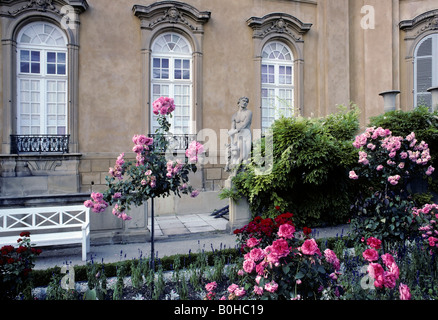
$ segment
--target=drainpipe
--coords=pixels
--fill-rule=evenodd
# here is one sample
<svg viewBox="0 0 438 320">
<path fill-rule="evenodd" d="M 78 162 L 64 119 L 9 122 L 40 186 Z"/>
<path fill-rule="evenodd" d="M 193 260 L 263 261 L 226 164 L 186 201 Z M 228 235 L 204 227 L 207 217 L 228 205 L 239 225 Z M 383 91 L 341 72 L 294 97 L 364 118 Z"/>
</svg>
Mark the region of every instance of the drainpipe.
<svg viewBox="0 0 438 320">
<path fill-rule="evenodd" d="M 379 94 L 379 95 L 383 97 L 384 101 L 384 112 L 392 111 L 396 110 L 396 96 L 401 92 L 397 90 L 389 90 L 391 91 L 386 91 Z"/>
<path fill-rule="evenodd" d="M 431 92 L 432 97 L 432 101 L 431 110 L 433 112 L 438 110 L 438 86 L 434 87 L 432 87 L 427 89 L 428 92 Z"/>
</svg>

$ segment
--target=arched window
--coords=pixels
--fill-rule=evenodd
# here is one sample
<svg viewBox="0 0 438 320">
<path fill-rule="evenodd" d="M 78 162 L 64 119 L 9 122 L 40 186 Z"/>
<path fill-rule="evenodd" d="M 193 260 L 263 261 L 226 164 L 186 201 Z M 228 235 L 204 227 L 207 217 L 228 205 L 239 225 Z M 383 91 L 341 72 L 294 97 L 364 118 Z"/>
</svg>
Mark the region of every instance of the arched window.
<svg viewBox="0 0 438 320">
<path fill-rule="evenodd" d="M 431 93 L 426 90 L 429 88 L 438 86 L 438 34 L 431 34 L 420 41 L 416 47 L 414 55 L 415 59 L 414 66 L 414 100 L 415 106 L 423 105 L 431 107 L 432 102 Z"/>
<path fill-rule="evenodd" d="M 152 102 L 161 96 L 170 97 L 174 99 L 176 108 L 171 119 L 171 125 L 170 132 L 177 134 L 191 134 L 192 128 L 191 122 L 192 108 L 192 49 L 188 41 L 182 35 L 175 33 L 164 33 L 156 38 L 152 46 L 151 60 L 151 84 Z M 151 122 L 152 134 L 158 127 L 157 116 L 153 114 L 151 109 Z"/>
<path fill-rule="evenodd" d="M 261 94 L 262 108 L 262 132 L 270 127 L 275 120 L 282 116 L 289 117 L 293 115 L 294 97 L 294 72 L 293 67 L 294 59 L 291 50 L 284 43 L 277 41 L 272 41 L 265 45 L 262 52 L 261 79 L 262 90 Z"/>
<path fill-rule="evenodd" d="M 17 39 L 17 133 L 23 135 L 39 135 L 43 134 L 58 135 L 64 135 L 68 133 L 67 123 L 67 101 L 68 79 L 67 42 L 65 34 L 57 27 L 49 23 L 43 22 L 37 22 L 26 25 L 20 32 Z"/>
</svg>

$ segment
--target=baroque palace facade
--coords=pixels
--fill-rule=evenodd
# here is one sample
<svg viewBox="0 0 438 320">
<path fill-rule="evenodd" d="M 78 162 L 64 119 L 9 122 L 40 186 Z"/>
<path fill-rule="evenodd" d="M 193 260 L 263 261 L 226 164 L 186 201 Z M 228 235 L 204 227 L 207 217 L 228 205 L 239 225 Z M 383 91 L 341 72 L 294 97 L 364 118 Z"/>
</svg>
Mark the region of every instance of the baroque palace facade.
<svg viewBox="0 0 438 320">
<path fill-rule="evenodd" d="M 172 119 L 172 132 L 180 150 L 201 131 L 208 132 L 210 163 L 205 164 L 192 180 L 203 191 L 195 203 L 189 199 L 168 199 L 157 204 L 158 214 L 191 211 L 209 212 L 222 205 L 216 195 L 228 175 L 224 170 L 226 134 L 240 97 L 249 97 L 248 109 L 253 111 L 252 129 L 262 132 L 280 115 L 317 117 L 336 112 L 339 105 L 357 104 L 361 111 L 361 124 L 365 126 L 370 116 L 381 114 L 387 108 L 409 110 L 420 104 L 432 105 L 432 92 L 428 89 L 438 86 L 438 6 L 436 0 L 192 0 L 181 1 L 129 0 L 0 0 L 1 39 L 0 64 L 0 205 L 15 206 L 81 202 L 93 191 L 103 191 L 108 170 L 120 153 L 131 151 L 133 134 L 153 133 L 157 124 L 151 110 L 152 101 L 161 96 L 174 97 L 177 108 Z M 140 234 L 146 224 L 146 210 L 141 209 L 128 224 L 92 214 L 91 226 L 95 235 Z"/>
</svg>

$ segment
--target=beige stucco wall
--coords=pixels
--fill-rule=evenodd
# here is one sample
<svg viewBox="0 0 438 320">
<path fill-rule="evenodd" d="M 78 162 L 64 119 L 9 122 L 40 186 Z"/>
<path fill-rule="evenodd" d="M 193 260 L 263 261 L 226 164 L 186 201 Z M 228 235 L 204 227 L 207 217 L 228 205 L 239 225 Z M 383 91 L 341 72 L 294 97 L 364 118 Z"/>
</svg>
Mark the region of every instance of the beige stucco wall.
<svg viewBox="0 0 438 320">
<path fill-rule="evenodd" d="M 406 110 L 412 107 L 412 68 L 405 58 L 406 46 L 403 34 L 399 27 L 399 21 L 413 18 L 424 12 L 438 8 L 435 0 L 196 0 L 184 1 L 199 10 L 211 12 L 211 17 L 204 27 L 202 55 L 203 74 L 196 81 L 202 82 L 202 101 L 196 108 L 202 108 L 203 127 L 213 129 L 218 135 L 217 145 L 220 151 L 225 151 L 220 136 L 220 129 L 229 129 L 231 116 L 236 110 L 236 104 L 239 97 L 248 96 L 250 100 L 249 107 L 254 113 L 253 128 L 260 128 L 260 101 L 252 97 L 260 90 L 254 50 L 253 30 L 246 22 L 251 17 L 262 17 L 270 13 L 279 12 L 289 14 L 313 26 L 303 36 L 303 77 L 294 89 L 303 92 L 303 116 L 323 116 L 336 111 L 339 104 L 357 103 L 361 111 L 361 125 L 366 125 L 370 117 L 383 113 L 383 100 L 379 93 L 389 90 L 401 90 L 396 106 Z M 108 167 L 113 165 L 116 157 L 122 152 L 129 152 L 132 145 L 131 138 L 134 134 L 145 133 L 150 112 L 144 109 L 143 93 L 149 78 L 143 74 L 142 33 L 139 19 L 133 14 L 133 5 L 147 6 L 160 1 L 150 0 L 87 0 L 89 8 L 80 15 L 80 47 L 79 51 L 78 152 L 82 155 L 79 170 L 81 184 L 80 191 L 91 191 L 104 185 Z M 210 185 L 217 189 L 227 175 L 221 171 L 221 164 L 206 166 L 205 177 L 213 181 Z M 362 14 L 361 9 L 366 4 L 375 8 L 375 29 L 365 29 L 361 27 Z M 4 104 L 3 91 L 6 86 L 0 76 L 0 99 Z M 3 122 L 7 105 L 0 107 L 0 116 Z M 8 135 L 0 131 L 0 141 Z M 3 63 L 0 68 L 2 75 L 4 68 Z M 0 55 L 3 62 L 3 51 Z"/>
</svg>

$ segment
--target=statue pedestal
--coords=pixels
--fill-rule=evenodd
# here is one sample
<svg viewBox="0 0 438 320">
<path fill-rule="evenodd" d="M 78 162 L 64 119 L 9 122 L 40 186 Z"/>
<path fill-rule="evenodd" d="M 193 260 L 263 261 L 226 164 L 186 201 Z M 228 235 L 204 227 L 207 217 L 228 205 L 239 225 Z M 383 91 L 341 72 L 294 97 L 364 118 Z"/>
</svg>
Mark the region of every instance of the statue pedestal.
<svg viewBox="0 0 438 320">
<path fill-rule="evenodd" d="M 246 198 L 240 198 L 237 202 L 229 198 L 229 222 L 228 222 L 225 230 L 231 234 L 237 229 L 241 228 L 248 224 L 251 218 L 251 213 L 248 202 L 247 202 Z M 225 188 L 231 189 L 233 185 L 230 176 L 225 182 Z"/>
</svg>

